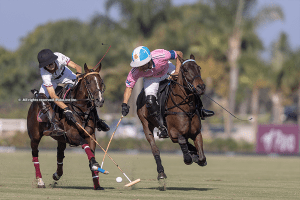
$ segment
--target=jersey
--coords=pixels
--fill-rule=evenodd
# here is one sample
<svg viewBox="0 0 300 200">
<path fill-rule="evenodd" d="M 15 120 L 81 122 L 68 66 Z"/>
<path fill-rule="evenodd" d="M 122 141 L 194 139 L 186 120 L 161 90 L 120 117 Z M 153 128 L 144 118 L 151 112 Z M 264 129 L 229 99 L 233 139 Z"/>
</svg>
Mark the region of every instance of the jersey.
<svg viewBox="0 0 300 200">
<path fill-rule="evenodd" d="M 53 86 L 53 80 L 57 79 L 57 78 L 61 77 L 62 74 L 65 70 L 66 67 L 68 71 L 69 70 L 70 70 L 67 66 L 70 61 L 70 58 L 61 53 L 57 52 L 54 53 L 54 54 L 59 57 L 55 60 L 55 62 L 58 67 L 58 68 L 53 74 L 49 72 L 45 69 L 44 68 L 40 68 L 40 73 L 42 77 L 43 83 L 43 84 L 45 87 L 49 87 Z"/>
<path fill-rule="evenodd" d="M 169 65 L 168 61 L 172 59 L 176 59 L 177 55 L 175 51 L 173 50 L 169 51 L 162 49 L 157 49 L 151 52 L 151 53 L 153 64 L 151 69 L 145 72 L 144 71 L 140 71 L 138 67 L 132 68 L 128 75 L 125 83 L 127 88 L 128 87 L 133 88 L 137 81 L 140 77 L 161 77 L 165 75 L 168 71 Z"/>
</svg>

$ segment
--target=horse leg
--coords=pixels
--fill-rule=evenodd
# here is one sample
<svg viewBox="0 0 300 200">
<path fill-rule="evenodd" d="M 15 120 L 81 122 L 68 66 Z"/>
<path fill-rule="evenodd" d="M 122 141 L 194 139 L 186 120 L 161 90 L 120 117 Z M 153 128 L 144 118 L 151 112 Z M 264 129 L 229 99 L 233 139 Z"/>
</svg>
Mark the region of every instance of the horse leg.
<svg viewBox="0 0 300 200">
<path fill-rule="evenodd" d="M 38 188 L 45 188 L 45 184 L 42 179 L 42 175 L 40 170 L 40 166 L 38 156 L 38 151 L 39 153 L 38 146 L 41 138 L 40 138 L 37 140 L 31 139 L 31 143 L 32 155 L 33 158 L 32 161 L 34 164 L 36 177 Z"/>
<path fill-rule="evenodd" d="M 56 171 L 53 175 L 53 179 L 56 181 L 58 181 L 61 177 L 63 174 L 63 160 L 65 156 L 64 157 L 64 152 L 66 148 L 66 143 L 58 142 L 57 153 L 57 169 Z"/>
<path fill-rule="evenodd" d="M 88 143 L 85 139 L 81 138 L 80 143 L 82 147 L 82 149 L 84 149 L 88 157 L 90 170 L 92 171 L 93 180 L 94 184 L 94 189 L 97 190 L 104 190 L 104 188 L 100 187 L 100 185 L 98 179 L 99 179 L 97 171 L 94 171 L 93 168 L 95 165 L 97 168 L 101 166 L 99 164 L 95 159 L 95 157 L 93 152 L 90 147 Z M 95 147 L 94 148 L 95 150 Z M 94 180 L 95 179 L 97 180 Z"/>
<path fill-rule="evenodd" d="M 207 165 L 206 158 L 204 154 L 203 147 L 203 141 L 201 133 L 197 135 L 194 141 L 195 146 L 197 150 L 199 158 L 197 159 L 199 160 L 195 162 L 200 166 L 202 166 L 202 167 Z"/>
<path fill-rule="evenodd" d="M 155 159 L 157 166 L 158 177 L 157 178 L 158 180 L 167 178 L 166 174 L 164 172 L 164 167 L 162 165 L 161 161 L 160 152 L 155 142 L 154 135 L 153 136 L 153 131 L 154 127 L 151 127 L 151 131 L 149 125 L 150 124 L 144 124 L 143 122 L 143 127 L 146 138 L 149 143 L 151 147 L 152 153 Z"/>
<path fill-rule="evenodd" d="M 192 164 L 193 160 L 188 148 L 187 142 L 186 138 L 185 138 L 180 134 L 178 134 L 178 142 L 182 151 L 184 160 L 184 162 L 187 166 L 188 165 Z"/>
<path fill-rule="evenodd" d="M 91 170 L 94 186 L 94 190 L 104 190 L 104 188 L 100 186 L 99 179 L 99 171 L 97 171 Z M 90 146 L 90 148 L 93 154 L 95 155 L 96 143 L 92 140 L 90 139 L 91 138 L 87 139 Z M 96 135 L 91 136 L 95 139 L 96 139 L 95 136 Z M 92 170 L 91 166 L 91 162 L 90 165 L 90 167 Z"/>
<path fill-rule="evenodd" d="M 196 152 L 198 152 L 195 146 L 188 142 L 188 138 L 186 141 L 187 143 L 188 149 L 192 157 L 193 162 L 196 162 L 197 163 L 199 159 L 198 153 Z"/>
</svg>

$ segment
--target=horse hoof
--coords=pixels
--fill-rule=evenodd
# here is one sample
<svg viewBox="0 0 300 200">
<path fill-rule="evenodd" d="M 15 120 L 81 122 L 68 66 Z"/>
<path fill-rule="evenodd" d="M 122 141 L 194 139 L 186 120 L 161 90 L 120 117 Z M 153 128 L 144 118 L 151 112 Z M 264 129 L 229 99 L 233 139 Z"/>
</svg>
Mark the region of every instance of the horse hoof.
<svg viewBox="0 0 300 200">
<path fill-rule="evenodd" d="M 104 190 L 104 188 L 99 186 L 94 189 L 95 190 Z"/>
<path fill-rule="evenodd" d="M 166 179 L 167 177 L 165 173 L 164 172 L 160 172 L 162 173 L 159 173 L 157 178 L 158 180 L 162 179 Z"/>
<path fill-rule="evenodd" d="M 189 153 L 188 155 L 184 155 L 184 163 L 187 165 L 191 165 L 193 163 L 193 159 L 191 155 Z"/>
<path fill-rule="evenodd" d="M 41 188 L 45 188 L 45 184 L 42 179 L 43 178 L 38 178 L 37 181 L 38 183 L 37 184 L 38 186 L 36 187 Z"/>
<path fill-rule="evenodd" d="M 52 178 L 56 181 L 58 181 L 61 177 L 62 176 L 58 176 L 57 172 L 54 173 Z"/>
<path fill-rule="evenodd" d="M 194 162 L 185 162 L 185 161 L 183 162 L 187 165 L 190 165 Z"/>
<path fill-rule="evenodd" d="M 200 162 L 200 161 L 197 163 L 198 165 L 203 167 L 207 165 L 207 164 L 206 160 L 205 162 Z"/>
</svg>

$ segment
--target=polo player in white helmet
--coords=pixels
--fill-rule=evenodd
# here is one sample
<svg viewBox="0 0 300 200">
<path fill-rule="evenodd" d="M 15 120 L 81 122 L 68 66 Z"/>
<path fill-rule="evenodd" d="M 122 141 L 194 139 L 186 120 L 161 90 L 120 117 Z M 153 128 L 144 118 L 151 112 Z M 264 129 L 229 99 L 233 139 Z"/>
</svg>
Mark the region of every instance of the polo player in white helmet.
<svg viewBox="0 0 300 200">
<path fill-rule="evenodd" d="M 82 68 L 71 60 L 70 58 L 61 53 L 57 52 L 53 53 L 50 49 L 44 49 L 39 52 L 37 58 L 39 63 L 40 73 L 44 84 L 41 85 L 39 93 L 44 95 L 48 98 L 55 99 L 59 99 L 55 92 L 55 89 L 59 83 L 67 83 L 74 84 L 74 80 L 76 79 L 76 75 L 67 67 L 70 67 L 76 69 L 76 73 L 77 75 L 82 73 Z M 64 130 L 58 126 L 61 126 L 58 121 L 55 117 L 54 112 L 50 105 L 48 101 L 41 101 L 41 108 L 42 112 L 46 115 L 51 126 L 50 126 L 49 130 L 44 131 L 44 135 L 56 136 L 60 136 L 64 134 Z M 98 116 L 96 109 L 92 110 L 96 119 L 96 125 L 99 131 L 106 131 L 110 130 L 109 126 L 101 119 Z M 72 112 L 64 102 L 60 101 L 54 101 L 56 105 L 63 109 L 67 119 L 71 122 L 74 118 L 74 117 Z"/>
<path fill-rule="evenodd" d="M 135 48 L 132 54 L 132 60 L 130 64 L 132 68 L 128 75 L 125 83 L 126 87 L 124 93 L 124 99 L 122 105 L 122 115 L 125 116 L 129 113 L 129 107 L 127 104 L 130 97 L 135 84 L 140 77 L 143 77 L 144 83 L 144 89 L 146 97 L 146 106 L 148 110 L 150 115 L 154 116 L 154 118 L 159 126 L 160 133 L 159 138 L 167 138 L 168 134 L 167 129 L 159 119 L 159 107 L 157 103 L 157 94 L 160 82 L 170 77 L 169 73 L 170 74 L 177 75 L 179 72 L 181 64 L 180 60 L 178 59 L 178 55 L 182 58 L 184 54 L 180 51 L 157 49 L 151 52 L 146 46 L 140 46 Z M 201 109 L 202 116 L 207 117 L 212 116 L 214 113 L 211 111 Z M 176 59 L 176 67 L 168 60 L 173 60 L 171 59 Z"/>
</svg>

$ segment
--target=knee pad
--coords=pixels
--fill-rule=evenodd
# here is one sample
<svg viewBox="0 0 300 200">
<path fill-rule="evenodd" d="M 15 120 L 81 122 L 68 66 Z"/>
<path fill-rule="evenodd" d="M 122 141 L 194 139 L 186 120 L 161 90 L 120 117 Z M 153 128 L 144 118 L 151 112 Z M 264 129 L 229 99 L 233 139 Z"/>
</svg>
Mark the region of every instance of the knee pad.
<svg viewBox="0 0 300 200">
<path fill-rule="evenodd" d="M 153 95 L 148 95 L 146 98 L 146 107 L 150 113 L 150 115 L 155 114 L 153 115 L 158 115 L 159 109 L 159 105 L 157 104 L 156 97 Z"/>
<path fill-rule="evenodd" d="M 148 95 L 146 98 L 146 107 L 149 108 L 155 107 L 155 105 L 157 105 L 156 101 L 156 97 L 153 95 Z"/>
</svg>

